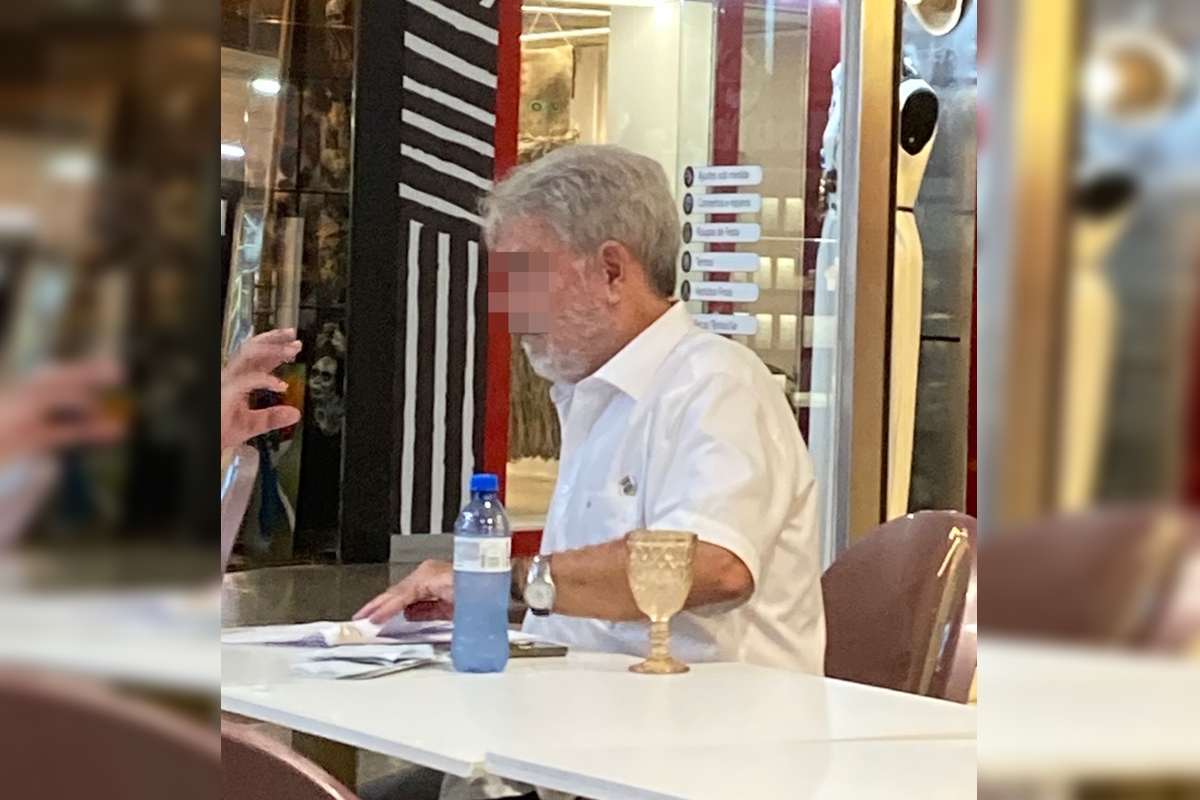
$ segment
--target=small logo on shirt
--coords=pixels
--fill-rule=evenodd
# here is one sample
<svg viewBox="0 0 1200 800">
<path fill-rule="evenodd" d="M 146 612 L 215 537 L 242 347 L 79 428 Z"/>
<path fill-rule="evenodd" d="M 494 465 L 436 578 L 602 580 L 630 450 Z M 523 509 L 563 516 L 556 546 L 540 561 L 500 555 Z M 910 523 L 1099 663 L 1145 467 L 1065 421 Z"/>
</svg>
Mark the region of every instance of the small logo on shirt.
<svg viewBox="0 0 1200 800">
<path fill-rule="evenodd" d="M 637 492 L 637 486 L 628 474 L 622 478 L 619 484 L 620 489 L 622 494 L 626 496 L 636 496 Z"/>
</svg>

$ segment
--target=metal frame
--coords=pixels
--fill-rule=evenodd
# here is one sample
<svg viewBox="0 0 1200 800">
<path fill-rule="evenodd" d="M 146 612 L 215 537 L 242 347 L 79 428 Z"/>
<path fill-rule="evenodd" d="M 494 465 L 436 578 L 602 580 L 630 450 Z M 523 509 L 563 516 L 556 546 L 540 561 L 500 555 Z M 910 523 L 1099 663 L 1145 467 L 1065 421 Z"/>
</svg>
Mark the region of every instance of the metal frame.
<svg viewBox="0 0 1200 800">
<path fill-rule="evenodd" d="M 997 428 L 994 445 L 998 451 L 996 498 L 988 504 L 997 526 L 1016 524 L 1051 511 L 1058 454 L 1056 430 L 1059 415 L 1062 312 L 1068 250 L 1069 189 L 1075 144 L 1075 84 L 1078 64 L 1080 0 L 1046 3 L 1024 0 L 1020 4 L 1016 33 L 1013 148 L 1015 183 L 1013 187 L 1011 257 L 1005 266 L 1011 271 L 1009 304 L 1004 313 L 1006 352 L 1001 359 L 1004 368 L 1002 416 L 995 420 Z"/>
<path fill-rule="evenodd" d="M 834 438 L 837 468 L 834 483 L 826 493 L 829 505 L 824 557 L 828 564 L 855 539 L 879 525 L 884 519 L 887 453 L 888 334 L 891 323 L 891 269 L 894 247 L 896 89 L 899 58 L 900 5 L 893 0 L 855 0 L 844 4 L 843 32 L 844 98 L 842 130 L 841 207 L 838 349 L 836 365 L 837 405 Z"/>
</svg>

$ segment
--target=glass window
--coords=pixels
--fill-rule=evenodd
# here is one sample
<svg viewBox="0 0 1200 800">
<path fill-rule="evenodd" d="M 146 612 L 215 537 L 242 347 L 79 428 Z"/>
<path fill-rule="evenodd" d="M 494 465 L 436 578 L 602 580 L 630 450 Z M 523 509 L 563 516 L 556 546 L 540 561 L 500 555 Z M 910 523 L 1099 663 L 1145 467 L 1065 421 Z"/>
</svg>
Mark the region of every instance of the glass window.
<svg viewBox="0 0 1200 800">
<path fill-rule="evenodd" d="M 295 428 L 266 435 L 255 442 L 264 464 L 233 563 L 253 564 L 319 556 L 336 551 L 344 393 L 345 321 L 354 58 L 354 2 L 285 3 L 280 0 L 244 0 L 222 4 L 221 91 L 221 162 L 225 285 L 224 352 L 228 353 L 254 332 L 294 326 L 305 346 L 298 362 L 282 369 L 289 386 L 284 401 L 303 409 L 303 422 Z"/>
<path fill-rule="evenodd" d="M 965 507 L 973 286 L 976 258 L 976 93 L 977 5 L 972 3 L 951 30 L 953 15 L 931 10 L 922 17 L 909 8 L 902 16 L 899 139 L 897 171 L 896 248 L 893 275 L 888 481 L 887 517 L 922 509 Z"/>
<path fill-rule="evenodd" d="M 701 243 L 699 235 L 683 248 L 691 253 L 745 253 L 749 258 L 725 260 L 712 269 L 680 270 L 678 281 L 753 284 L 758 293 L 737 302 L 704 302 L 687 291 L 689 309 L 705 325 L 734 326 L 731 337 L 755 351 L 775 375 L 814 454 L 823 483 L 832 475 L 829 436 L 835 338 L 814 338 L 813 331 L 835 329 L 839 228 L 836 211 L 837 101 L 841 88 L 834 71 L 840 61 L 841 5 L 827 0 L 804 0 L 760 6 L 726 0 L 699 2 L 529 0 L 523 7 L 519 161 L 528 161 L 579 142 L 616 143 L 660 160 L 680 203 L 680 223 L 742 225 L 736 237 Z M 517 527 L 540 528 L 554 487 L 559 443 L 558 420 L 544 381 L 533 374 L 517 341 L 513 345 L 507 502 Z M 695 174 L 702 166 L 750 166 L 741 185 L 712 185 Z M 701 197 L 738 196 L 730 214 L 699 207 Z M 810 413 L 813 397 L 820 397 L 822 414 Z"/>
</svg>

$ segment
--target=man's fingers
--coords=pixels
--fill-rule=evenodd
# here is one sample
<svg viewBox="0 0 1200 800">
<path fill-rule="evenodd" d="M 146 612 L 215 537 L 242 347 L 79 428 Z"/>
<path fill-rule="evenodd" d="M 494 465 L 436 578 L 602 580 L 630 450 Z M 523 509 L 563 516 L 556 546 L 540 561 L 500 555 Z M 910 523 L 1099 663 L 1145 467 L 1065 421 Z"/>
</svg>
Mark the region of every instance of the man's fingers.
<svg viewBox="0 0 1200 800">
<path fill-rule="evenodd" d="M 28 379 L 27 389 L 30 393 L 31 398 L 56 397 L 66 393 L 84 393 L 115 386 L 122 380 L 123 372 L 119 363 L 109 359 L 95 359 L 93 360 L 49 365 L 40 369 Z"/>
<path fill-rule="evenodd" d="M 248 394 L 252 391 L 261 389 L 277 392 L 284 392 L 287 388 L 286 382 L 267 372 L 254 371 L 237 375 L 229 378 L 222 378 L 222 391 L 231 391 L 243 396 Z"/>
<path fill-rule="evenodd" d="M 373 622 L 380 623 L 385 622 L 393 617 L 407 606 L 416 601 L 418 597 L 413 576 L 409 576 L 372 600 L 368 603 L 354 615 L 353 619 L 369 618 Z"/>
<path fill-rule="evenodd" d="M 269 372 L 285 362 L 290 362 L 295 359 L 302 347 L 301 341 L 294 341 L 286 344 L 268 343 L 254 343 L 241 352 L 235 361 L 230 363 L 234 372 L 257 371 Z"/>
<path fill-rule="evenodd" d="M 101 415 L 92 415 L 83 418 L 47 423 L 41 438 L 43 447 L 54 448 L 110 443 L 116 440 L 124 433 L 125 427 L 122 421 Z"/>
<path fill-rule="evenodd" d="M 286 343 L 296 340 L 296 328 L 285 328 L 267 331 L 256 335 L 246 342 Z"/>
<path fill-rule="evenodd" d="M 246 341 L 231 358 L 225 369 L 231 376 L 251 371 L 262 372 L 270 372 L 281 364 L 292 361 L 301 350 L 303 344 L 296 339 L 294 328 L 265 332 Z"/>
<path fill-rule="evenodd" d="M 411 603 L 404 598 L 396 595 L 392 595 L 386 599 L 384 603 L 371 613 L 370 618 L 371 622 L 382 625 L 404 612 Z"/>
<path fill-rule="evenodd" d="M 301 412 L 292 406 L 280 405 L 248 412 L 245 440 L 268 432 L 290 426 L 299 423 L 301 416 Z"/>
<path fill-rule="evenodd" d="M 411 605 L 404 609 L 405 618 L 410 621 L 429 621 L 452 620 L 454 616 L 454 603 L 438 600 L 436 601 L 419 602 Z"/>
<path fill-rule="evenodd" d="M 377 596 L 367 603 L 354 614 L 352 620 L 358 620 L 367 618 L 385 602 L 388 595 L 386 592 Z"/>
</svg>

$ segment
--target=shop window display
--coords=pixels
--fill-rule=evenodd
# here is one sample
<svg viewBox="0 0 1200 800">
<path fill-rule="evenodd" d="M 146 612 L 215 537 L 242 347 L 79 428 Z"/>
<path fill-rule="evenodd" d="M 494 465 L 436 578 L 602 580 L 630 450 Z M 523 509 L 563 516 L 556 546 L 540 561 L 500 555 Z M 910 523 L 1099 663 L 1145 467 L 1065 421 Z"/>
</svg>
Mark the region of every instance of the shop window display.
<svg viewBox="0 0 1200 800">
<path fill-rule="evenodd" d="M 345 324 L 354 58 L 354 3 L 350 0 L 310 0 L 293 4 L 266 0 L 244 0 L 222 4 L 222 197 L 229 219 L 223 230 L 227 237 L 224 353 L 230 352 L 254 331 L 294 326 L 305 345 L 299 362 L 284 369 L 289 388 L 282 400 L 303 410 L 301 424 L 257 439 L 261 471 L 232 564 L 238 566 L 314 558 L 336 552 L 344 394 Z"/>
<path fill-rule="evenodd" d="M 765 6 L 736 2 L 663 2 L 628 0 L 611 3 L 530 0 L 523 8 L 519 159 L 522 164 L 574 143 L 615 143 L 659 160 L 680 200 L 681 232 L 707 222 L 725 221 L 759 225 L 761 237 L 748 244 L 687 242 L 684 258 L 703 252 L 753 253 L 760 269 L 730 273 L 679 272 L 679 281 L 754 285 L 758 291 L 735 303 L 702 300 L 683 290 L 693 315 L 731 315 L 744 331 L 731 337 L 758 354 L 778 380 L 807 438 L 813 424 L 831 424 L 829 418 L 809 419 L 814 396 L 827 406 L 832 388 L 811 386 L 813 351 L 829 331 L 837 309 L 829 307 L 822 325 L 813 324 L 817 246 L 824 241 L 837 250 L 837 217 L 826 222 L 816 200 L 820 174 L 820 142 L 835 91 L 829 76 L 840 51 L 840 5 L 802 0 Z M 557 475 L 558 421 L 545 381 L 532 373 L 518 341 L 513 342 L 511 361 L 511 406 L 509 430 L 508 505 L 518 527 L 540 528 Z M 704 164 L 748 164 L 762 167 L 761 185 L 728 189 L 685 186 L 685 168 Z M 694 207 L 695 197 L 725 191 L 756 192 L 761 203 L 755 213 L 707 216 Z"/>
</svg>

